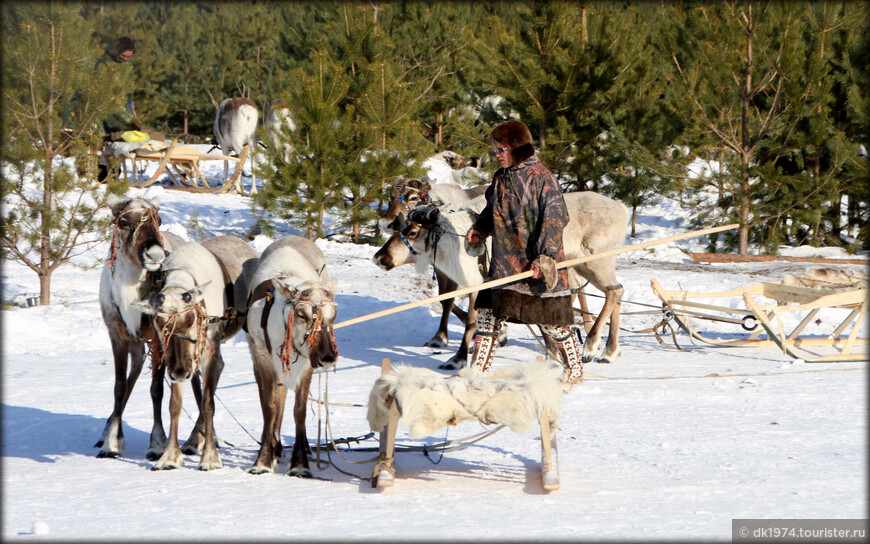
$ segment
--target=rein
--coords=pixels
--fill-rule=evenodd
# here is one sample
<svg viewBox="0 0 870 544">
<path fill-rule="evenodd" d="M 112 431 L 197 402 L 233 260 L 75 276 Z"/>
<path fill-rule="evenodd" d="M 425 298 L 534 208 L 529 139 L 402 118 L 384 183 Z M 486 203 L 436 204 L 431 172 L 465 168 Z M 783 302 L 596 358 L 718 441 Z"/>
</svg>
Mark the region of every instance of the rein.
<svg viewBox="0 0 870 544">
<path fill-rule="evenodd" d="M 108 264 L 112 273 L 114 272 L 114 265 L 117 257 L 118 243 L 118 236 L 120 228 L 120 221 L 123 216 L 136 211 L 145 210 L 145 212 L 140 218 L 132 234 L 131 238 L 135 240 L 139 230 L 144 223 L 150 220 L 154 224 L 158 242 L 163 248 L 164 242 L 162 236 L 159 230 L 159 219 L 157 211 L 152 208 L 145 208 L 141 207 L 127 210 L 118 215 L 114 223 L 110 257 L 109 256 Z"/>
<path fill-rule="evenodd" d="M 200 359 L 207 343 L 214 352 L 214 345 L 208 337 L 206 329 L 209 325 L 224 319 L 224 317 L 205 317 L 199 303 L 194 305 L 174 314 L 160 313 L 156 315 L 168 319 L 163 326 L 158 328 L 156 320 L 152 320 L 159 348 L 157 357 L 154 356 L 154 348 L 153 339 L 149 344 L 149 356 L 152 362 L 152 366 L 156 363 L 158 369 L 162 366 L 168 342 L 173 336 L 192 343 L 195 345 L 197 368 Z M 178 317 L 192 311 L 195 315 L 196 339 L 175 332 L 178 325 L 177 321 Z"/>
</svg>

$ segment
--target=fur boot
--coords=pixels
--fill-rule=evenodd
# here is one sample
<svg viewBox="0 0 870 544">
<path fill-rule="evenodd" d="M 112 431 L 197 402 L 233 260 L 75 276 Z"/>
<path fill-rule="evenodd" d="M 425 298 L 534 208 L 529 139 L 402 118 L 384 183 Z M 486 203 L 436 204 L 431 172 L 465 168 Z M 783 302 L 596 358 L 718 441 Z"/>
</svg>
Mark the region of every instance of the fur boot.
<svg viewBox="0 0 870 544">
<path fill-rule="evenodd" d="M 558 350 L 565 368 L 560 380 L 564 391 L 569 391 L 574 384 L 580 384 L 583 380 L 583 376 L 580 347 L 576 336 L 570 327 L 564 327 L 542 326 L 542 330 L 548 334 L 553 340 Z"/>
<path fill-rule="evenodd" d="M 479 311 L 477 316 L 476 331 L 474 337 L 474 346 L 471 364 L 470 366 L 482 372 L 486 372 L 490 368 L 496 350 L 499 345 L 498 332 L 502 324 L 501 320 L 495 318 L 493 311 L 487 308 Z"/>
</svg>

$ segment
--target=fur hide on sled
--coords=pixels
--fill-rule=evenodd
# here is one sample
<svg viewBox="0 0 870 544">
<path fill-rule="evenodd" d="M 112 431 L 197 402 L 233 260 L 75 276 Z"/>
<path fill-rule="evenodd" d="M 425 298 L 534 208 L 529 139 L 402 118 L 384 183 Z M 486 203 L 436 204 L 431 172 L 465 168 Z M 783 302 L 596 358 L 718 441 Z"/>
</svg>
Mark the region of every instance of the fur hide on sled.
<svg viewBox="0 0 870 544">
<path fill-rule="evenodd" d="M 458 376 L 447 376 L 428 369 L 402 365 L 398 365 L 377 379 L 370 394 L 367 417 L 372 430 L 380 432 L 389 419 L 388 398 L 394 397 L 401 416 L 400 423 L 408 425 L 410 438 L 420 438 L 434 434 L 447 425 L 455 425 L 464 420 L 477 420 L 485 424 L 504 424 L 517 433 L 529 432 L 545 410 L 549 411 L 550 427 L 557 430 L 560 416 L 562 390 L 558 381 L 563 368 L 559 364 L 549 361 L 520 363 L 488 373 L 469 367 L 461 369 Z"/>
</svg>

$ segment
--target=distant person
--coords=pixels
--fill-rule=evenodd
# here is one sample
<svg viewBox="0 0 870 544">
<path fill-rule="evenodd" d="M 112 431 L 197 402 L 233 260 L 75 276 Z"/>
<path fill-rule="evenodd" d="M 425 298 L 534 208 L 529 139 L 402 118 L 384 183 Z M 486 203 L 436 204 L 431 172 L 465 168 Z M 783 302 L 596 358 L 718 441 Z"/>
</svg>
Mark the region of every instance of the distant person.
<svg viewBox="0 0 870 544">
<path fill-rule="evenodd" d="M 132 86 L 132 65 L 128 63 L 136 53 L 135 43 L 130 37 L 119 37 L 98 59 L 95 65 L 95 83 L 111 82 L 115 85 L 124 89 L 128 97 Z M 141 124 L 136 118 L 134 106 L 132 100 L 127 100 L 125 106 L 103 118 L 101 122 L 105 141 L 121 141 L 121 135 L 127 130 L 142 130 Z"/>
<path fill-rule="evenodd" d="M 137 120 L 133 101 L 129 98 L 133 86 L 132 65 L 128 62 L 136 55 L 135 41 L 126 36 L 116 39 L 106 51 L 97 59 L 94 69 L 94 84 L 111 84 L 113 88 L 123 89 L 126 101 L 124 106 L 101 119 L 94 128 L 95 132 L 103 137 L 103 148 L 106 143 L 124 141 L 123 134 L 129 131 L 141 131 L 151 139 L 162 140 L 166 139 L 161 133 L 142 129 L 141 123 Z M 63 113 L 64 126 L 69 126 L 78 96 L 74 96 Z M 98 167 L 98 181 L 103 181 L 109 176 L 109 167 L 105 158 L 101 156 Z M 117 166 L 113 171 L 117 175 Z"/>
<path fill-rule="evenodd" d="M 569 220 L 567 209 L 561 189 L 554 175 L 539 162 L 528 127 L 520 121 L 510 120 L 494 128 L 490 137 L 494 153 L 500 165 L 485 193 L 486 205 L 466 235 L 466 249 L 471 255 L 483 254 L 485 236 L 492 236 L 492 251 L 487 282 L 531 270 L 532 278 L 481 291 L 474 306 L 479 310 L 471 366 L 485 372 L 490 368 L 498 343 L 497 333 L 504 321 L 540 326 L 555 342 L 564 367 L 561 379 L 565 390 L 582 380 L 581 354 L 578 339 L 570 326 L 575 321 L 566 270 L 556 270 L 556 263 L 565 260 L 562 233 Z"/>
</svg>

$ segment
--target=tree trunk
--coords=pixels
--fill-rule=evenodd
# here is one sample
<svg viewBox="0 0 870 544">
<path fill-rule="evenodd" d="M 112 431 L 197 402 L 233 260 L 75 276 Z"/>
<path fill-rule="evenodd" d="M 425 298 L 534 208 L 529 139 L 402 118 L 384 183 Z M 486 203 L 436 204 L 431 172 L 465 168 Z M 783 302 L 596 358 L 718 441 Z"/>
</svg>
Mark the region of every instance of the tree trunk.
<svg viewBox="0 0 870 544">
<path fill-rule="evenodd" d="M 632 205 L 631 228 L 631 238 L 636 238 L 636 227 L 638 207 L 636 204 Z"/>
</svg>

